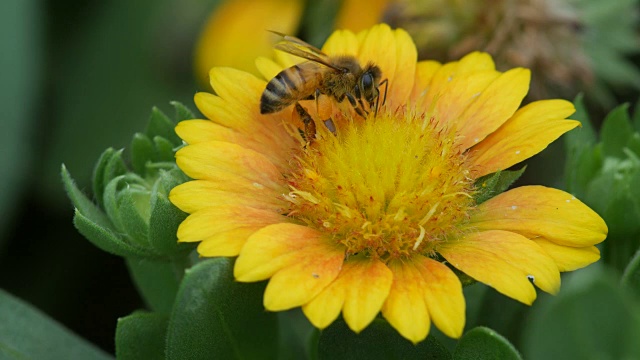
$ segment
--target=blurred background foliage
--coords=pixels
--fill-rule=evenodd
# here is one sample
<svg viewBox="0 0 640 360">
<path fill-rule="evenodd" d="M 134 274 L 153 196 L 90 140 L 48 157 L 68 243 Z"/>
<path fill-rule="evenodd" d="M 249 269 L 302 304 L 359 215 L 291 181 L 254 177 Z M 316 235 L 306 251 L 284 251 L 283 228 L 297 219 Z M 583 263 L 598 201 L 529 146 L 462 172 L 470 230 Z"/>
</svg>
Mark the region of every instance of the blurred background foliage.
<svg viewBox="0 0 640 360">
<path fill-rule="evenodd" d="M 267 11 L 239 14 L 240 8 L 251 8 L 250 1 L 230 12 L 254 27 L 245 33 L 242 26 L 206 23 L 225 6 L 223 0 L 90 1 L 86 0 L 7 0 L 0 2 L 0 95 L 1 102 L 0 165 L 3 170 L 0 179 L 0 288 L 27 302 L 104 350 L 113 354 L 116 319 L 145 306 L 135 289 L 123 259 L 98 250 L 81 236 L 72 225 L 73 210 L 60 183 L 60 163 L 72 172 L 79 188 L 90 195 L 92 169 L 103 150 L 110 147 L 117 149 L 128 147 L 132 134 L 145 128 L 154 104 L 171 114 L 170 101 L 177 100 L 191 108 L 193 93 L 207 89 L 205 68 L 212 65 L 232 65 L 233 57 L 214 59 L 208 66 L 202 46 L 219 47 L 226 53 L 234 50 L 227 41 L 215 43 L 215 37 L 230 28 L 240 37 L 239 46 L 251 49 L 255 30 L 271 29 L 291 33 L 319 46 L 337 22 L 342 25 L 350 18 L 345 9 L 354 8 L 364 16 L 351 16 L 353 29 L 386 19 L 400 20 L 406 1 L 373 1 L 363 10 L 362 3 L 354 0 L 293 1 L 275 0 L 289 15 Z M 566 1 L 588 7 L 576 29 L 580 39 L 603 75 L 596 91 L 584 103 L 592 123 L 588 139 L 573 140 L 569 145 L 597 152 L 596 135 L 605 114 L 617 104 L 636 101 L 639 94 L 637 18 L 637 1 L 618 0 L 612 8 L 597 0 Z M 477 293 L 478 301 L 470 303 L 469 325 L 487 325 L 527 351 L 545 357 L 545 350 L 535 346 L 535 340 L 545 336 L 555 312 L 562 312 L 563 301 L 584 291 L 585 278 L 608 291 L 609 300 L 627 304 L 625 295 L 618 287 L 610 291 L 611 279 L 621 276 L 629 257 L 609 269 L 604 265 L 571 281 L 571 290 L 550 306 L 546 297 L 529 309 L 476 284 L 465 291 Z M 598 194 L 614 180 L 581 180 L 579 189 L 571 180 L 571 167 L 565 174 L 563 145 L 558 142 L 532 160 L 520 184 L 535 183 L 577 191 L 598 206 Z M 408 9 L 428 19 L 454 19 L 459 9 L 444 6 L 443 0 L 432 2 L 442 5 L 434 14 L 431 7 Z M 605 168 L 638 159 L 621 151 L 618 163 L 600 161 L 591 175 Z M 522 321 L 533 319 L 532 312 L 543 314 L 532 320 L 526 342 L 521 342 Z M 597 310 L 602 304 L 587 301 L 583 311 Z M 438 21 L 437 31 L 451 26 Z M 466 12 L 468 24 L 478 20 Z M 558 327 L 553 334 L 561 334 L 568 329 Z M 637 132 L 640 121 L 636 114 L 634 127 Z M 612 315 L 624 319 L 625 310 Z M 597 211 L 609 211 L 604 203 Z M 626 282 L 640 281 L 628 275 Z M 500 6 L 501 1 L 492 1 L 492 6 Z M 569 163 L 580 161 L 569 156 Z M 599 26 L 583 28 L 586 23 Z"/>
</svg>

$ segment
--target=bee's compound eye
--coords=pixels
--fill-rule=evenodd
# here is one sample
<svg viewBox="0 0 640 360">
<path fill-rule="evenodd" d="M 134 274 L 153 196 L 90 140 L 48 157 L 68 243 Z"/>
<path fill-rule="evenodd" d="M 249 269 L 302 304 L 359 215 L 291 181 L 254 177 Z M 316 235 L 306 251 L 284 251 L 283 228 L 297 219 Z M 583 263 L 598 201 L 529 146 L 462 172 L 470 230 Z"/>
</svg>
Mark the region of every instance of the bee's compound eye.
<svg viewBox="0 0 640 360">
<path fill-rule="evenodd" d="M 362 88 L 364 89 L 368 89 L 372 87 L 373 85 L 373 75 L 368 72 L 366 73 L 364 73 L 361 80 Z"/>
</svg>

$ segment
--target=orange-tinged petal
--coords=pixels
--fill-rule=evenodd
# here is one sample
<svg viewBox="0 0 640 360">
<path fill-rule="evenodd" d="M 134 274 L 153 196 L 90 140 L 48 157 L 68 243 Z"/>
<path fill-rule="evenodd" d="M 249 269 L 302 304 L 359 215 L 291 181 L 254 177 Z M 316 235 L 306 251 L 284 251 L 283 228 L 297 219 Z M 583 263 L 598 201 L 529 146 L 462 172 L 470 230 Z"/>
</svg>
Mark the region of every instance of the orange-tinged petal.
<svg viewBox="0 0 640 360">
<path fill-rule="evenodd" d="M 459 132 L 462 137 L 461 142 L 462 149 L 466 149 L 476 144 L 481 141 L 488 135 L 493 132 L 511 117 L 515 113 L 529 89 L 530 73 L 529 69 L 517 68 L 508 71 L 502 74 L 483 91 L 479 94 L 476 100 L 469 105 L 461 116 L 458 125 Z"/>
<path fill-rule="evenodd" d="M 518 110 L 508 121 L 481 142 L 472 148 L 471 155 L 471 161 L 477 165 L 476 172 L 479 177 L 487 174 L 506 169 L 538 153 L 563 134 L 579 125 L 578 121 L 564 119 L 575 111 L 573 104 L 564 100 L 544 100 L 531 103 Z"/>
<path fill-rule="evenodd" d="M 553 242 L 542 239 L 535 239 L 534 241 L 543 248 L 556 263 L 560 271 L 563 272 L 577 270 L 593 263 L 600 259 L 600 252 L 598 248 L 594 246 L 580 247 L 572 247 L 560 245 Z"/>
<path fill-rule="evenodd" d="M 302 12 L 303 2 L 299 0 L 227 0 L 216 8 L 207 22 L 196 45 L 195 56 L 195 68 L 197 76 L 205 84 L 209 69 L 215 66 L 232 66 L 245 71 L 255 72 L 253 62 L 256 57 L 269 55 L 275 39 L 267 30 L 273 30 L 288 34 L 293 33 L 297 27 Z"/>
<path fill-rule="evenodd" d="M 417 56 L 416 46 L 408 33 L 402 29 L 398 29 L 394 31 L 396 47 L 396 66 L 394 74 L 393 88 L 389 88 L 386 95 L 388 106 L 392 111 L 398 106 L 406 104 L 412 90 L 415 77 Z M 380 89 L 381 96 L 385 96 L 384 91 L 384 86 Z M 383 72 L 381 81 L 388 76 Z"/>
<path fill-rule="evenodd" d="M 266 227 L 255 233 L 249 238 L 235 264 L 234 273 L 237 280 L 245 282 L 257 281 L 267 279 L 283 269 L 305 261 L 313 261 L 313 257 L 327 256 L 331 258 L 336 257 L 340 258 L 340 266 L 343 260 L 344 251 L 329 244 L 320 232 L 305 226 L 287 223 L 283 223 Z M 331 272 L 317 272 L 318 279 L 326 280 L 327 277 L 331 277 Z"/>
<path fill-rule="evenodd" d="M 305 304 L 314 297 L 336 278 L 341 269 L 344 258 L 344 250 L 332 244 L 323 237 L 322 233 L 304 226 L 292 224 L 276 224 L 262 229 L 253 234 L 247 241 L 241 251 L 234 268 L 234 273 L 237 281 L 250 282 L 271 278 L 265 291 L 264 300 L 265 308 L 272 311 L 284 310 Z"/>
<path fill-rule="evenodd" d="M 169 196 L 172 203 L 185 212 L 192 213 L 205 208 L 213 206 L 223 206 L 242 205 L 275 212 L 279 212 L 287 206 L 279 196 L 283 192 L 276 192 L 269 188 L 242 183 L 237 186 L 231 186 L 226 188 L 220 188 L 217 182 L 206 180 L 194 180 L 178 185 L 172 189 Z"/>
<path fill-rule="evenodd" d="M 192 242 L 201 241 L 211 236 L 240 228 L 251 228 L 258 229 L 268 225 L 287 221 L 287 218 L 272 211 L 263 210 L 245 206 L 213 206 L 195 212 L 188 216 L 180 225 L 177 232 L 178 240 L 182 242 Z"/>
<path fill-rule="evenodd" d="M 423 101 L 423 98 L 429 88 L 429 86 L 435 74 L 442 65 L 436 61 L 421 61 L 416 64 L 416 72 L 413 89 L 411 96 L 411 99 L 415 102 Z"/>
<path fill-rule="evenodd" d="M 341 309 L 343 309 L 343 317 L 350 328 L 356 332 L 360 332 L 373 320 L 380 310 L 389 292 L 393 278 L 391 271 L 381 261 L 361 258 L 350 258 L 344 265 L 338 277 L 317 296 L 303 307 L 304 313 L 315 326 L 321 329 L 326 327 L 338 317 Z"/>
<path fill-rule="evenodd" d="M 384 10 L 385 10 L 390 0 L 371 0 L 367 1 L 359 0 L 344 0 L 335 21 L 335 28 L 340 29 L 349 29 L 354 31 L 358 31 L 366 29 L 377 23 L 382 19 Z"/>
<path fill-rule="evenodd" d="M 558 267 L 542 248 L 534 242 L 518 234 L 510 232 L 497 230 L 493 230 L 470 234 L 460 239 L 445 242 L 438 247 L 438 252 L 452 265 L 475 279 L 492 287 L 503 294 L 530 305 L 536 297 L 536 293 L 529 280 L 533 281 L 541 289 L 550 293 L 556 293 L 560 285 L 560 277 Z"/>
<path fill-rule="evenodd" d="M 604 220 L 596 213 L 573 196 L 563 191 L 542 186 L 524 186 L 509 190 L 479 205 L 476 213 L 472 215 L 470 225 L 476 229 L 485 230 L 505 230 L 518 233 L 532 239 L 539 237 L 558 244 L 574 247 L 584 247 L 596 244 L 604 240 L 608 230 Z"/>
<path fill-rule="evenodd" d="M 348 30 L 337 30 L 331 34 L 327 40 L 322 47 L 322 51 L 331 56 L 338 56 L 345 55 L 354 56 L 354 57 L 358 55 L 359 44 L 355 34 Z"/>
<path fill-rule="evenodd" d="M 278 189 L 281 178 L 281 174 L 273 163 L 263 155 L 255 151 L 230 143 L 214 141 L 189 145 L 179 150 L 176 154 L 176 161 L 179 167 L 190 177 L 196 179 L 217 179 L 225 173 L 230 173 L 256 184 Z"/>
<path fill-rule="evenodd" d="M 395 86 L 404 86 L 401 84 L 396 85 L 395 75 L 397 63 L 397 49 L 396 38 L 393 31 L 387 24 L 379 24 L 366 31 L 361 32 L 362 39 L 358 57 L 362 66 L 371 61 L 379 67 L 382 72 L 382 79 L 388 79 L 388 93 L 393 95 Z M 389 107 L 393 106 L 391 103 Z"/>
<path fill-rule="evenodd" d="M 425 281 L 422 275 L 412 262 L 393 261 L 388 265 L 393 274 L 393 281 L 391 289 L 382 309 L 382 314 L 397 331 L 404 337 L 416 344 L 426 338 L 429 332 L 431 323 L 427 304 L 425 300 L 424 291 L 426 287 Z"/>
</svg>

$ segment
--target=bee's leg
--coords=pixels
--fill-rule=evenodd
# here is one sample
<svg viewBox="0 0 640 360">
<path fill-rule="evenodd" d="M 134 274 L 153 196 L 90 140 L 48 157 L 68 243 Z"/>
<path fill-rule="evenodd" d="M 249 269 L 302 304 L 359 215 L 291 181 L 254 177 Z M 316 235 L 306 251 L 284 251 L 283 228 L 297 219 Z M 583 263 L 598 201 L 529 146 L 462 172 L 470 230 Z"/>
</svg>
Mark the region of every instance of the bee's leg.
<svg viewBox="0 0 640 360">
<path fill-rule="evenodd" d="M 356 100 L 356 99 L 352 94 L 348 93 L 345 94 L 345 95 L 352 106 L 358 115 L 364 118 L 368 115 L 368 113 L 364 108 L 361 99 Z"/>
<path fill-rule="evenodd" d="M 304 125 L 304 131 L 303 136 L 308 145 L 309 144 L 312 143 L 315 138 L 316 132 L 316 126 L 314 121 L 306 110 L 298 103 L 296 102 L 295 109 L 297 113 L 301 119 Z"/>
<path fill-rule="evenodd" d="M 383 85 L 384 83 L 385 87 L 384 94 L 382 104 L 380 105 L 384 106 L 386 99 L 388 87 L 388 79 L 384 79 L 378 86 L 376 89 L 377 95 L 376 94 L 375 109 L 375 115 L 377 116 L 378 111 L 380 104 L 380 92 L 379 87 Z"/>
</svg>

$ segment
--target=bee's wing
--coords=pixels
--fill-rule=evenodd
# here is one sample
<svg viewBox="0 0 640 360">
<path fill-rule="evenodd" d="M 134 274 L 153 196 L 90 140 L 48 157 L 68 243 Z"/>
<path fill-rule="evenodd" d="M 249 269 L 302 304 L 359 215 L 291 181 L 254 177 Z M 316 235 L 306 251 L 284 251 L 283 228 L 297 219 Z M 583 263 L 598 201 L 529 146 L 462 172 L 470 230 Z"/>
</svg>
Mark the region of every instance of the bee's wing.
<svg viewBox="0 0 640 360">
<path fill-rule="evenodd" d="M 275 48 L 298 57 L 306 59 L 310 61 L 316 62 L 339 71 L 343 70 L 333 65 L 332 66 L 329 56 L 324 53 L 319 49 L 303 41 L 298 38 L 273 31 L 270 32 L 274 33 L 283 37 L 283 41 L 275 45 Z"/>
</svg>

